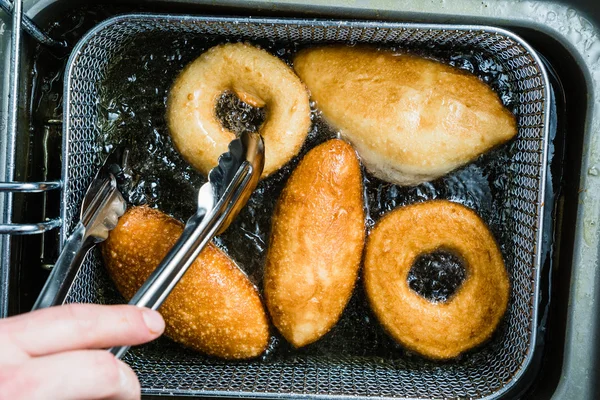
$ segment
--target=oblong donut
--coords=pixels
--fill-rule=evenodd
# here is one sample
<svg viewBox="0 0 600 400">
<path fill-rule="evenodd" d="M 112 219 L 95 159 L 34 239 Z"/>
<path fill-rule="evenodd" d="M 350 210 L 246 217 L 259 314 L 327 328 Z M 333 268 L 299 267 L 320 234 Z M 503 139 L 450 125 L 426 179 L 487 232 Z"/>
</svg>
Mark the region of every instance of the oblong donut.
<svg viewBox="0 0 600 400">
<path fill-rule="evenodd" d="M 515 118 L 492 89 L 474 75 L 437 61 L 410 54 L 377 49 L 365 46 L 328 45 L 300 50 L 294 58 L 294 69 L 307 87 L 323 116 L 341 135 L 352 143 L 366 168 L 378 178 L 401 185 L 415 185 L 438 178 L 473 160 L 483 153 L 513 138 L 518 132 Z"/>
<path fill-rule="evenodd" d="M 461 205 L 443 200 L 437 200 L 407 206 L 392 211 L 380 220 L 369 235 L 365 256 L 364 271 L 364 283 L 370 304 L 379 321 L 392 337 L 406 347 L 430 359 L 446 359 L 455 357 L 487 340 L 496 328 L 507 308 L 510 286 L 501 253 L 490 231 L 475 212 Z M 419 255 L 432 252 L 440 249 L 454 252 L 464 260 L 467 277 L 449 301 L 442 303 L 430 302 L 410 289 L 407 280 L 411 267 Z"/>
<path fill-rule="evenodd" d="M 267 317 L 257 290 L 229 257 L 210 242 L 194 262 L 159 309 L 166 322 L 165 334 L 177 342 L 206 354 L 227 359 L 244 359 L 258 356 L 265 350 L 269 336 Z M 102 246 L 102 253 L 109 274 L 124 297 L 129 300 L 158 265 L 182 233 L 183 225 L 177 220 L 149 207 L 133 207 L 123 215 Z"/>
<path fill-rule="evenodd" d="M 365 230 L 360 165 L 354 150 L 347 142 L 334 139 L 320 145 L 308 152 L 291 175 L 278 201 L 273 219 L 264 277 L 264 294 L 273 323 L 287 340 L 296 347 L 301 347 L 316 341 L 331 329 L 339 319 L 352 293 L 359 269 L 364 243 Z"/>
<path fill-rule="evenodd" d="M 217 163 L 218 157 L 228 150 L 227 146 L 235 137 L 234 133 L 224 128 L 216 115 L 215 107 L 220 96 L 227 91 L 232 91 L 243 101 L 253 106 L 266 108 L 266 118 L 259 130 L 265 144 L 265 164 L 262 177 L 266 177 L 287 163 L 300 149 L 310 128 L 310 110 L 308 94 L 304 85 L 289 66 L 266 51 L 244 43 L 218 45 L 211 48 L 183 69 L 175 81 L 169 93 L 166 117 L 174 144 L 185 159 L 202 173 L 207 174 Z"/>
</svg>

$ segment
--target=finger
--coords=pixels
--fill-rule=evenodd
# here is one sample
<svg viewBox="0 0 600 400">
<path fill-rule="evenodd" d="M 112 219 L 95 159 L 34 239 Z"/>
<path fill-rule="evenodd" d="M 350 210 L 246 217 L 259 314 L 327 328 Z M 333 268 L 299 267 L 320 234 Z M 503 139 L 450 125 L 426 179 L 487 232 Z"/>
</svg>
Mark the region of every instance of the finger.
<svg viewBox="0 0 600 400">
<path fill-rule="evenodd" d="M 0 335 L 0 366 L 5 366 L 16 365 L 20 364 L 24 362 L 30 358 L 30 356 L 18 346 L 9 338 L 5 335 Z M 0 394 L 0 400 L 2 400 L 2 396 Z"/>
<path fill-rule="evenodd" d="M 112 306 L 73 304 L 66 306 L 53 307 L 0 321 L 0 335 L 5 334 L 18 346 L 32 356 L 37 356 L 72 350 L 95 348 L 105 348 L 118 345 L 136 345 L 150 341 L 161 335 L 164 329 L 164 321 L 160 315 L 154 311 L 126 305 Z"/>
<path fill-rule="evenodd" d="M 3 371 L 2 375 L 4 379 L 0 380 L 0 393 L 8 399 L 33 399 L 79 400 L 100 399 L 127 400 L 140 398 L 140 387 L 136 375 L 129 367 L 106 351 L 100 350 L 90 350 L 86 351 L 75 351 L 33 358 L 18 367 Z"/>
</svg>

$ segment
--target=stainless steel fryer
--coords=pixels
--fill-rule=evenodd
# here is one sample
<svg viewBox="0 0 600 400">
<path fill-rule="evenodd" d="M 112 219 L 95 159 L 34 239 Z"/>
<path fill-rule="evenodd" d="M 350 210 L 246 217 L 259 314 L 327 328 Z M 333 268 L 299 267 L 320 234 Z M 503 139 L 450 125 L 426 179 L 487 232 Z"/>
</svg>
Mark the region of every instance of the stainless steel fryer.
<svg viewBox="0 0 600 400">
<path fill-rule="evenodd" d="M 126 359 L 138 373 L 144 393 L 258 397 L 335 397 L 340 396 L 414 398 L 495 398 L 515 387 L 532 358 L 536 341 L 544 192 L 549 118 L 549 86 L 545 71 L 535 52 L 518 37 L 507 31 L 491 27 L 332 21 L 227 18 L 150 15 L 127 15 L 110 19 L 86 34 L 73 51 L 67 67 L 64 101 L 63 164 L 64 187 L 61 214 L 63 239 L 76 223 L 77 210 L 87 187 L 94 174 L 101 150 L 97 145 L 99 111 L 97 101 L 101 85 L 111 61 L 130 40 L 140 34 L 160 34 L 166 32 L 221 36 L 251 40 L 264 39 L 286 42 L 322 43 L 330 42 L 391 44 L 407 48 L 428 46 L 450 49 L 469 49 L 492 57 L 503 66 L 517 95 L 515 109 L 519 128 L 518 137 L 511 146 L 510 177 L 507 187 L 509 201 L 506 205 L 511 243 L 505 255 L 513 289 L 504 329 L 487 345 L 458 361 L 445 363 L 426 362 L 416 358 L 361 357 L 342 354 L 322 356 L 298 354 L 292 357 L 264 361 L 230 362 L 216 360 L 176 347 L 145 346 L 133 351 Z M 72 302 L 112 302 L 104 296 L 106 280 L 100 260 L 93 253 L 87 259 L 69 297 Z"/>
</svg>

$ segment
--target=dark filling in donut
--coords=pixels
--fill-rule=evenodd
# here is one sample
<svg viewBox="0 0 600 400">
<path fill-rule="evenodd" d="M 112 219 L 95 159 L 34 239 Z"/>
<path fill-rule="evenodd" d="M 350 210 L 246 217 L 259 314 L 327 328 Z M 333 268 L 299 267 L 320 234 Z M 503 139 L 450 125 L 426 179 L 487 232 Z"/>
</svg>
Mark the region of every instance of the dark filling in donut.
<svg viewBox="0 0 600 400">
<path fill-rule="evenodd" d="M 216 103 L 216 114 L 223 127 L 239 135 L 245 131 L 257 132 L 262 123 L 264 122 L 266 114 L 264 108 L 260 108 L 254 107 L 242 101 L 232 92 L 224 92 Z"/>
<path fill-rule="evenodd" d="M 433 252 L 420 255 L 413 264 L 409 272 L 407 280 L 410 288 L 418 294 L 428 300 L 434 302 L 444 302 L 448 301 L 461 285 L 466 277 L 466 271 L 463 260 L 457 255 L 445 250 L 437 250 Z"/>
</svg>

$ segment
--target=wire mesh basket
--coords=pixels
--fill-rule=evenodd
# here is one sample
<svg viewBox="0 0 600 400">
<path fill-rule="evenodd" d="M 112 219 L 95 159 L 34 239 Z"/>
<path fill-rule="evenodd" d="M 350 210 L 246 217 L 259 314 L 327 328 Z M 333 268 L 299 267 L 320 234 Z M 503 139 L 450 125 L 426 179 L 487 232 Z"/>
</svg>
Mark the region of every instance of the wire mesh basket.
<svg viewBox="0 0 600 400">
<path fill-rule="evenodd" d="M 491 58 L 502 67 L 514 92 L 513 110 L 518 122 L 518 137 L 511 145 L 507 167 L 506 200 L 501 211 L 507 232 L 503 250 L 512 285 L 512 294 L 505 320 L 490 342 L 456 360 L 441 363 L 427 361 L 403 352 L 337 352 L 329 353 L 294 351 L 274 357 L 242 362 L 221 361 L 192 352 L 168 341 L 161 341 L 134 349 L 125 359 L 139 375 L 143 393 L 166 394 L 259 397 L 318 397 L 329 398 L 342 396 L 392 398 L 496 398 L 516 385 L 532 359 L 536 341 L 540 271 L 543 203 L 545 182 L 549 109 L 549 85 L 544 68 L 533 50 L 518 37 L 509 32 L 492 27 L 360 22 L 148 15 L 139 14 L 112 18 L 93 29 L 79 42 L 68 63 L 64 101 L 65 116 L 63 152 L 63 176 L 65 184 L 62 206 L 63 238 L 77 222 L 79 206 L 102 156 L 98 141 L 100 133 L 98 98 L 108 69 L 125 46 L 139 36 L 159 38 L 166 34 L 213 36 L 235 40 L 270 41 L 299 44 L 340 43 L 368 43 L 412 49 L 443 49 L 449 51 L 467 51 Z M 70 293 L 68 302 L 112 303 L 120 300 L 115 298 L 97 253 L 92 253 L 87 258 Z"/>
</svg>

